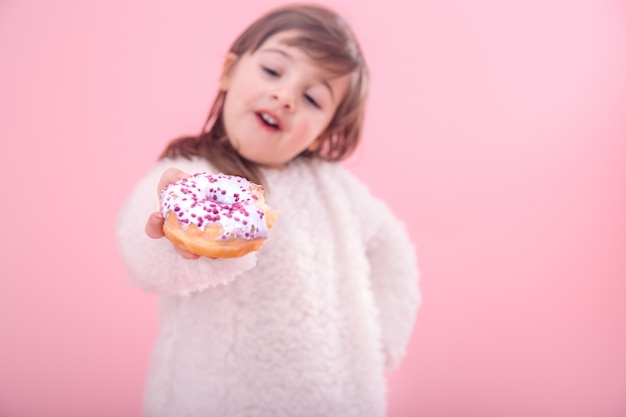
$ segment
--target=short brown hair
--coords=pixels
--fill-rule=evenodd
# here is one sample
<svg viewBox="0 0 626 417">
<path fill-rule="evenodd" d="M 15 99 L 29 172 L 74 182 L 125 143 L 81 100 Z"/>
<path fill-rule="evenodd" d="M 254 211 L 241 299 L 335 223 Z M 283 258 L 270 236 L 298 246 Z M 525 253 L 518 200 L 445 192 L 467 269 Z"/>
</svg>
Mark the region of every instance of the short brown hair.
<svg viewBox="0 0 626 417">
<path fill-rule="evenodd" d="M 270 37 L 278 33 L 290 30 L 296 31 L 298 35 L 288 41 L 288 45 L 299 47 L 323 68 L 338 76 L 351 75 L 351 84 L 328 126 L 321 135 L 321 145 L 314 150 L 305 150 L 298 157 L 319 158 L 330 161 L 340 161 L 349 156 L 355 149 L 361 137 L 369 82 L 369 75 L 362 53 L 354 35 L 343 19 L 330 9 L 315 5 L 290 5 L 280 7 L 265 14 L 255 21 L 234 41 L 229 52 L 239 57 L 247 53 L 254 53 Z M 181 156 L 189 158 L 196 155 L 205 158 L 221 171 L 228 174 L 242 176 L 260 184 L 264 182 L 258 166 L 240 156 L 228 141 L 222 117 L 222 109 L 226 92 L 220 91 L 214 101 L 202 130 L 198 136 L 186 136 L 170 141 L 160 158 Z"/>
</svg>

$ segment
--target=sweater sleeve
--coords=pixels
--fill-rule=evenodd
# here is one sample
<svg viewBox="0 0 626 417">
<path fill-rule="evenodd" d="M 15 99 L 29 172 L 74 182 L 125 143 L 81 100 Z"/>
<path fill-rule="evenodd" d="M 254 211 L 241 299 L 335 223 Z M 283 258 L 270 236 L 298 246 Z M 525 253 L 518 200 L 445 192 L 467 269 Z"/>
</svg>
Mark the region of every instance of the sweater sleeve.
<svg viewBox="0 0 626 417">
<path fill-rule="evenodd" d="M 382 221 L 380 226 L 368 243 L 367 248 L 371 271 L 371 281 L 374 294 L 379 311 L 383 338 L 383 346 L 385 353 L 387 367 L 391 369 L 397 366 L 405 354 L 411 335 L 419 305 L 421 300 L 418 285 L 419 274 L 414 246 L 410 240 L 403 224 L 393 217 L 387 208 L 380 208 L 378 215 Z"/>
<path fill-rule="evenodd" d="M 165 160 L 157 163 L 136 185 L 130 196 L 125 202 L 117 217 L 116 227 L 118 246 L 129 277 L 132 283 L 145 291 L 166 294 L 186 295 L 233 281 L 238 275 L 254 267 L 256 260 L 256 253 L 251 253 L 240 258 L 230 259 L 211 259 L 203 257 L 195 260 L 188 260 L 181 257 L 175 251 L 171 242 L 167 238 L 151 239 L 145 233 L 145 224 L 150 214 L 159 210 L 158 197 L 156 187 L 163 172 L 170 167 L 176 167 L 192 174 L 209 168 L 196 162 L 184 160 Z"/>
<path fill-rule="evenodd" d="M 382 334 L 382 343 L 387 369 L 394 369 L 405 355 L 412 333 L 421 299 L 419 287 L 419 273 L 415 246 L 411 240 L 405 224 L 394 215 L 387 204 L 373 196 L 365 186 L 355 180 L 350 187 L 358 204 L 357 212 L 362 226 L 370 268 L 370 281 L 379 315 Z"/>
</svg>

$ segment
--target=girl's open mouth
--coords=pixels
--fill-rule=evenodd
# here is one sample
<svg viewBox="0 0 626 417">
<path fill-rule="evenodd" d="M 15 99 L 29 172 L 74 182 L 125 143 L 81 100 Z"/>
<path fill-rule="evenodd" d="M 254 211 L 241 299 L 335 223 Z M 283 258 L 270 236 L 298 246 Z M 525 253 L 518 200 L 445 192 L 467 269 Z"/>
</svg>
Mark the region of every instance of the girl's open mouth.
<svg viewBox="0 0 626 417">
<path fill-rule="evenodd" d="M 256 113 L 257 117 L 263 125 L 270 129 L 275 130 L 280 130 L 280 124 L 279 120 L 269 113 L 262 111 Z"/>
</svg>

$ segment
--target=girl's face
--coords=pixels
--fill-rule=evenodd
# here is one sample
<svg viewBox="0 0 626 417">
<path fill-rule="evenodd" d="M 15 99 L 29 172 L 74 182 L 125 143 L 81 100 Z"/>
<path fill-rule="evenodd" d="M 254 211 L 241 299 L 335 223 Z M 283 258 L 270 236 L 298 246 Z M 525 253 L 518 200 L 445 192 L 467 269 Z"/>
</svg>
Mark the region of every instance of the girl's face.
<svg viewBox="0 0 626 417">
<path fill-rule="evenodd" d="M 286 45 L 286 40 L 293 39 L 298 33 L 294 31 L 285 31 L 269 37 L 257 51 L 238 57 L 231 55 L 227 58 L 221 80 L 221 89 L 227 92 L 223 107 L 223 119 L 229 140 L 241 156 L 260 165 L 271 167 L 280 167 L 306 149 L 315 149 L 319 144 L 319 136 L 326 129 L 349 86 L 349 76 L 334 77 L 318 66 L 301 49 Z"/>
</svg>

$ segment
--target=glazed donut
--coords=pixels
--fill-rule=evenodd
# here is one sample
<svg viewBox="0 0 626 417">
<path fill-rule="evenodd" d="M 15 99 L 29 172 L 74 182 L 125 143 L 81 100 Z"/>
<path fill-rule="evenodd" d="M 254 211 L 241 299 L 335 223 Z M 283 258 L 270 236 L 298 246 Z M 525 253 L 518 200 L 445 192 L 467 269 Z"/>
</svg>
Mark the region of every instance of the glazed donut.
<svg viewBox="0 0 626 417">
<path fill-rule="evenodd" d="M 161 210 L 164 220 L 163 231 L 166 237 L 179 247 L 197 255 L 215 258 L 236 258 L 258 249 L 268 240 L 268 230 L 273 226 L 278 214 L 265 203 L 263 190 L 261 186 L 241 177 L 223 174 L 198 173 L 190 177 L 182 179 L 165 187 L 161 192 Z"/>
</svg>

